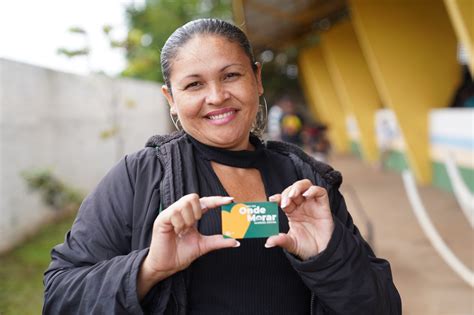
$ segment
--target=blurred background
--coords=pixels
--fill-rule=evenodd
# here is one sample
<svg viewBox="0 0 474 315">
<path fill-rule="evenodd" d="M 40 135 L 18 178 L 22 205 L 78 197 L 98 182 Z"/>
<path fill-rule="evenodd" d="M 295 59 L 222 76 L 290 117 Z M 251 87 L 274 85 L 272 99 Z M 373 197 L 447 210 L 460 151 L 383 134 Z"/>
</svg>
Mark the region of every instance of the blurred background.
<svg viewBox="0 0 474 315">
<path fill-rule="evenodd" d="M 42 275 L 49 263 L 51 248 L 62 241 L 83 198 L 122 156 L 143 147 L 149 136 L 172 132 L 168 107 L 161 93 L 160 49 L 169 35 L 184 22 L 201 17 L 216 17 L 231 21 L 242 28 L 249 37 L 257 58 L 263 65 L 263 80 L 268 108 L 267 139 L 278 139 L 298 144 L 317 159 L 327 162 L 343 173 L 344 182 L 341 188 L 355 221 L 378 255 L 391 261 L 394 281 L 402 297 L 404 314 L 474 314 L 474 233 L 474 88 L 472 77 L 474 66 L 474 0 L 177 0 L 66 0 L 25 1 L 0 1 L 0 314 L 37 314 L 41 312 L 43 290 Z"/>
</svg>

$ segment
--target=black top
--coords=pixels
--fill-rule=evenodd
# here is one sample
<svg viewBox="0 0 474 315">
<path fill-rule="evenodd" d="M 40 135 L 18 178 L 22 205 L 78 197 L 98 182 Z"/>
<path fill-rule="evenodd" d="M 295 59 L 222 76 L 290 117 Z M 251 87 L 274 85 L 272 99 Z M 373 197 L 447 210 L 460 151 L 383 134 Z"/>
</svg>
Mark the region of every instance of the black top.
<svg viewBox="0 0 474 315">
<path fill-rule="evenodd" d="M 186 315 L 190 298 L 186 291 L 184 272 L 178 272 L 160 282 L 140 302 L 137 295 L 137 279 L 143 260 L 149 252 L 153 226 L 160 208 L 165 209 L 184 195 L 198 191 L 198 189 L 189 190 L 184 186 L 185 182 L 195 179 L 197 188 L 197 176 L 187 170 L 196 170 L 193 146 L 184 132 L 170 135 L 152 137 L 147 143 L 147 148 L 127 156 L 114 166 L 82 204 L 75 221 L 63 244 L 56 246 L 51 253 L 52 259 L 44 279 L 45 289 L 43 314 L 171 314 Z M 339 173 L 328 166 L 315 161 L 294 147 L 282 142 L 268 142 L 264 148 L 279 169 L 264 173 L 283 181 L 288 180 L 292 173 L 279 165 L 288 165 L 284 157 L 289 155 L 299 178 L 307 178 L 316 185 L 327 188 L 335 225 L 333 234 L 326 249 L 316 257 L 302 261 L 284 251 L 285 257 L 306 285 L 313 292 L 312 315 L 331 314 L 401 314 L 401 300 L 393 281 L 389 263 L 383 259 L 376 257 L 354 224 L 338 189 L 342 179 Z M 202 276 L 196 271 L 194 279 L 204 278 L 211 290 L 198 301 L 203 303 L 217 296 L 222 299 L 222 292 L 236 291 L 242 287 L 223 279 L 224 284 L 219 288 L 215 270 L 206 270 Z M 258 273 L 241 292 L 252 290 L 254 285 L 265 284 L 264 291 L 286 299 L 296 292 L 285 279 L 277 281 L 279 289 L 273 287 L 272 279 L 265 274 L 265 281 L 260 280 Z M 259 253 L 244 256 L 257 262 L 263 259 L 265 250 L 258 246 Z M 280 307 L 298 307 L 299 303 L 280 300 Z M 251 278 L 247 273 L 258 269 L 254 265 L 236 278 Z M 264 305 L 269 305 L 268 296 L 264 296 L 257 306 L 263 301 Z M 210 302 L 215 308 L 223 303 L 215 300 Z M 248 248 L 246 243 L 240 248 L 231 250 L 243 250 Z M 275 269 L 278 264 L 272 261 L 271 267 Z M 229 264 L 232 268 L 237 264 L 233 261 Z M 215 278 L 207 281 L 206 276 Z M 279 277 L 286 275 L 280 272 Z"/>
<path fill-rule="evenodd" d="M 265 249 L 266 238 L 258 239 L 241 239 L 241 247 L 220 250 L 206 254 L 195 261 L 188 270 L 189 314 L 309 314 L 311 294 L 280 248 Z M 293 165 L 288 157 L 266 150 L 257 138 L 250 138 L 256 151 L 230 151 L 210 147 L 191 139 L 195 149 L 195 160 L 197 171 L 200 196 L 228 195 L 212 168 L 210 161 L 242 168 L 257 168 L 261 173 L 267 197 L 282 191 L 298 179 Z M 222 234 L 220 209 L 210 209 L 199 222 L 199 231 L 204 235 Z M 288 232 L 288 220 L 280 208 L 279 219 L 281 232 Z"/>
</svg>

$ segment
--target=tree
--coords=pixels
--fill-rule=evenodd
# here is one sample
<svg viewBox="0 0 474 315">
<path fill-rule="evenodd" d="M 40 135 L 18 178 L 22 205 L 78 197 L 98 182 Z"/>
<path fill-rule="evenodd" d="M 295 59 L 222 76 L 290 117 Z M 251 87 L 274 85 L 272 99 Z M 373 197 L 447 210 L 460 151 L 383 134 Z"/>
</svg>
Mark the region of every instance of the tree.
<svg viewBox="0 0 474 315">
<path fill-rule="evenodd" d="M 122 74 L 125 76 L 154 81 L 163 82 L 160 64 L 160 50 L 163 46 L 166 40 L 176 28 L 193 19 L 205 17 L 214 17 L 226 20 L 231 21 L 231 0 L 148 0 L 142 8 L 137 8 L 133 6 L 127 8 L 127 13 L 130 28 L 127 39 L 123 44 L 126 50 L 126 56 L 128 61 L 128 65 Z"/>
</svg>

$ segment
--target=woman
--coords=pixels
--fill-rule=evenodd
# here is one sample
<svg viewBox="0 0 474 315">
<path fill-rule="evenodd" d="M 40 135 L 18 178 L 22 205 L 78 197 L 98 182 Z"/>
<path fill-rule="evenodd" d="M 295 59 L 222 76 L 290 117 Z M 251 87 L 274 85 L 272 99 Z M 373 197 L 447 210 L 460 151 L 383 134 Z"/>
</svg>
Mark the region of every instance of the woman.
<svg viewBox="0 0 474 315">
<path fill-rule="evenodd" d="M 215 19 L 201 19 L 186 24 L 172 34 L 163 48 L 161 58 L 165 84 L 163 92 L 169 103 L 171 116 L 178 118 L 184 131 L 168 136 L 151 138 L 145 149 L 126 157 L 115 166 L 83 203 L 76 220 L 64 243 L 53 248 L 52 262 L 45 275 L 45 298 L 44 313 L 119 314 L 186 314 L 400 314 L 400 298 L 393 284 L 388 262 L 376 258 L 354 225 L 338 190 L 341 180 L 340 174 L 324 164 L 318 163 L 293 146 L 275 142 L 264 144 L 254 135 L 258 130 L 259 97 L 263 94 L 260 64 L 256 63 L 246 36 L 234 25 Z M 222 237 L 219 207 L 232 202 L 267 201 L 277 202 L 280 206 L 280 234 L 267 238 L 234 240 Z"/>
</svg>

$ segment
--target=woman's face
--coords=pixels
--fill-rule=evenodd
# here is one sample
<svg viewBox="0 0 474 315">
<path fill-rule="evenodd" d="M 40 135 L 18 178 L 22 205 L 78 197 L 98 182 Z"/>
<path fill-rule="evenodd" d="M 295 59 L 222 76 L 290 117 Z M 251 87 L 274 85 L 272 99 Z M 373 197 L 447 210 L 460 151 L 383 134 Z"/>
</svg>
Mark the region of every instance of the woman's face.
<svg viewBox="0 0 474 315">
<path fill-rule="evenodd" d="M 260 96 L 263 92 L 261 80 L 261 68 L 259 64 L 256 74 L 252 69 L 249 58 L 238 44 L 230 41 L 223 37 L 214 35 L 198 35 L 191 39 L 179 49 L 177 54 L 172 62 L 170 79 L 173 96 L 164 85 L 162 90 L 170 105 L 172 114 L 177 114 L 185 131 L 200 142 L 213 146 L 235 150 L 242 150 L 249 149 L 249 132 L 256 115 Z"/>
</svg>

